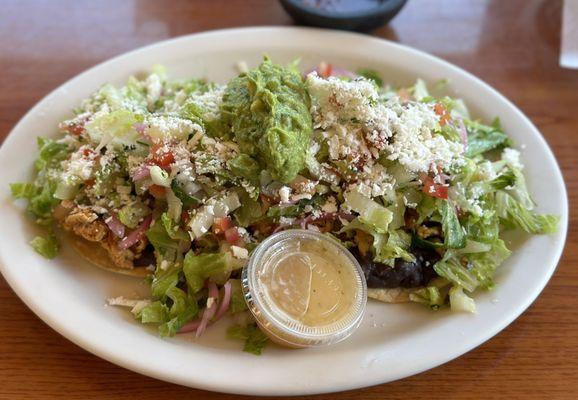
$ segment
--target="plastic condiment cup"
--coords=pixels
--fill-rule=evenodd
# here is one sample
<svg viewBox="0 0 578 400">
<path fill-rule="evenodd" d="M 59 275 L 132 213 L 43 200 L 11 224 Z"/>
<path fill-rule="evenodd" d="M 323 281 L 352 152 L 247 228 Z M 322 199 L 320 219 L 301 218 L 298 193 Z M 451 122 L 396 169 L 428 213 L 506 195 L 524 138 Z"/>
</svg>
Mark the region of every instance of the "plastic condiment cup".
<svg viewBox="0 0 578 400">
<path fill-rule="evenodd" d="M 355 258 L 344 246 L 331 236 L 308 230 L 285 230 L 271 235 L 256 248 L 243 272 L 242 285 L 244 296 L 249 308 L 260 327 L 272 340 L 282 345 L 295 348 L 300 348 L 327 345 L 339 342 L 352 334 L 360 324 L 365 310 L 367 299 L 367 286 L 361 267 Z"/>
</svg>

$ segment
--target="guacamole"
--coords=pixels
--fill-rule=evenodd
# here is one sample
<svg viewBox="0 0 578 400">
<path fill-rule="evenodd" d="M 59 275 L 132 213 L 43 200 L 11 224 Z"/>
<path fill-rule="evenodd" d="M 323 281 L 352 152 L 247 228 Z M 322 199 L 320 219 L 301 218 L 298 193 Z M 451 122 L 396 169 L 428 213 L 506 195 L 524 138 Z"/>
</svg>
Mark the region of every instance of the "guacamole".
<svg viewBox="0 0 578 400">
<path fill-rule="evenodd" d="M 254 158 L 272 174 L 273 178 L 285 183 L 291 181 L 304 167 L 306 154 L 309 147 L 312 133 L 312 120 L 310 112 L 310 100 L 301 75 L 294 67 L 283 67 L 273 63 L 266 57 L 263 63 L 257 68 L 242 74 L 230 81 L 225 91 L 221 110 L 224 122 L 229 126 L 242 152 Z"/>
</svg>

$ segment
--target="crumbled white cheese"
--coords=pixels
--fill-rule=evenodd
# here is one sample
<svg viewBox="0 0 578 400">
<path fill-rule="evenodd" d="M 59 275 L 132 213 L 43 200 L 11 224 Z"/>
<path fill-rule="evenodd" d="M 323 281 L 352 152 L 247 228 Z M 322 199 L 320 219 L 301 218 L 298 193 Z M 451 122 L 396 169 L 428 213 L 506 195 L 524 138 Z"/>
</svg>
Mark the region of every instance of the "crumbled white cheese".
<svg viewBox="0 0 578 400">
<path fill-rule="evenodd" d="M 76 152 L 72 153 L 70 158 L 62 163 L 63 169 L 62 180 L 71 183 L 73 183 L 79 180 L 86 181 L 92 177 L 97 154 L 87 146 L 81 146 Z"/>
<path fill-rule="evenodd" d="M 377 102 L 379 95 L 375 86 L 372 82 L 364 78 L 359 78 L 352 81 L 345 81 L 335 77 L 324 79 L 313 73 L 308 75 L 306 83 L 312 99 L 312 112 L 316 127 L 324 129 L 330 126 L 353 121 L 372 126 L 379 131 L 383 122 L 387 121 L 387 117 L 395 115 L 382 107 Z"/>
<path fill-rule="evenodd" d="M 216 300 L 216 299 L 212 297 L 208 297 L 206 303 L 206 308 L 209 309 L 215 304 Z"/>
<path fill-rule="evenodd" d="M 107 298 L 107 304 L 109 305 L 116 306 L 131 307 L 131 313 L 136 314 L 152 302 L 150 300 L 128 299 L 122 296 L 114 298 Z"/>
<path fill-rule="evenodd" d="M 524 168 L 524 167 L 520 160 L 520 153 L 518 150 L 511 148 L 505 148 L 502 153 L 502 160 L 506 162 L 506 164 L 510 166 L 511 168 L 520 169 L 520 170 Z"/>
<path fill-rule="evenodd" d="M 280 198 L 281 203 L 287 203 L 291 200 L 289 199 L 291 192 L 291 188 L 290 188 L 287 186 L 283 186 L 279 189 L 278 193 Z"/>
<path fill-rule="evenodd" d="M 147 118 L 146 122 L 148 126 L 147 133 L 154 142 L 162 141 L 168 138 L 176 138 L 183 139 L 194 132 L 202 131 L 202 127 L 199 125 L 189 120 L 175 116 L 152 116 Z"/>
<path fill-rule="evenodd" d="M 403 105 L 400 115 L 393 122 L 391 126 L 393 133 L 391 143 L 385 144 L 385 148 L 390 154 L 386 157 L 391 160 L 396 160 L 411 172 L 427 172 L 434 164 L 446 169 L 454 164 L 459 156 L 463 151 L 463 144 L 447 140 L 442 136 L 433 132 L 438 125 L 438 117 L 430 105 L 416 102 L 409 102 Z"/>
<path fill-rule="evenodd" d="M 487 160 L 484 161 L 478 164 L 478 169 L 477 171 L 480 176 L 481 180 L 489 181 L 494 179 L 498 176 L 497 175 L 494 169 L 491 161 Z"/>
<path fill-rule="evenodd" d="M 218 86 L 202 94 L 195 95 L 194 97 L 189 98 L 188 102 L 189 102 L 197 106 L 203 113 L 202 117 L 206 120 L 211 121 L 218 119 L 220 115 L 220 108 L 222 103 L 222 99 L 226 86 Z"/>
<path fill-rule="evenodd" d="M 231 245 L 231 251 L 234 257 L 240 259 L 248 259 L 248 250 L 244 248 L 233 245 L 232 247 Z"/>
<path fill-rule="evenodd" d="M 447 140 L 435 131 L 439 128 L 439 116 L 435 113 L 432 105 L 413 101 L 401 102 L 399 97 L 395 96 L 385 102 L 380 99 L 376 87 L 370 81 L 363 79 L 345 81 L 334 78 L 322 79 L 313 73 L 308 76 L 307 83 L 312 100 L 312 112 L 315 128 L 321 129 L 329 148 L 329 155 L 332 160 L 345 159 L 361 169 L 368 160 L 378 158 L 381 152 L 385 152 L 388 159 L 397 161 L 411 172 L 426 172 L 433 166 L 439 166 L 446 169 L 461 162 L 463 147 L 461 143 Z"/>
</svg>

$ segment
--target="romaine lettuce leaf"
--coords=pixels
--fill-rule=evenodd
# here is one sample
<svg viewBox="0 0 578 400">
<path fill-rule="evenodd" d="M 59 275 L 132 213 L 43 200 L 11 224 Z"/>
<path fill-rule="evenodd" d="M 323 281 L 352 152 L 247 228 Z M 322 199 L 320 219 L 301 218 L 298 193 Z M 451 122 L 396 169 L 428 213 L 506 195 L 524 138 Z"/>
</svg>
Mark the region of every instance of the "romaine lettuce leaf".
<svg viewBox="0 0 578 400">
<path fill-rule="evenodd" d="M 464 120 L 468 133 L 468 145 L 465 153 L 466 157 L 473 157 L 491 150 L 505 147 L 511 145 L 511 141 L 507 135 L 503 131 L 499 119 L 495 119 L 491 125 L 484 125 L 476 121 Z"/>
<path fill-rule="evenodd" d="M 234 216 L 238 223 L 242 227 L 246 227 L 263 217 L 264 214 L 262 210 L 261 205 L 257 200 L 252 199 L 250 195 L 244 190 L 240 190 L 239 193 L 239 198 L 241 205 L 238 209 L 233 212 Z"/>
<path fill-rule="evenodd" d="M 196 299 L 191 295 L 189 295 L 179 288 L 171 287 L 166 294 L 172 303 L 169 312 L 169 320 L 159 326 L 159 332 L 162 337 L 172 337 L 180 330 L 183 325 L 197 316 L 198 312 L 198 305 Z"/>
<path fill-rule="evenodd" d="M 45 236 L 38 236 L 33 239 L 30 243 L 34 250 L 38 253 L 46 258 L 51 259 L 55 257 L 58 253 L 59 249 L 59 245 L 57 240 L 53 233 Z"/>
<path fill-rule="evenodd" d="M 389 224 L 393 218 L 393 213 L 385 207 L 355 191 L 349 191 L 344 194 L 345 204 L 354 211 L 358 213 L 361 221 L 370 226 L 378 232 L 381 233 L 387 233 Z"/>
<path fill-rule="evenodd" d="M 218 277 L 231 270 L 232 266 L 231 257 L 230 253 L 207 253 L 195 255 L 193 251 L 189 251 L 184 258 L 183 266 L 183 270 L 190 293 L 196 293 L 202 289 L 206 279 L 214 277 Z"/>
<path fill-rule="evenodd" d="M 235 314 L 239 312 L 247 310 L 247 305 L 242 291 L 241 282 L 239 279 L 230 279 L 232 293 L 231 298 L 230 308 L 229 309 L 232 314 Z"/>
<path fill-rule="evenodd" d="M 444 234 L 444 243 L 446 247 L 452 249 L 463 248 L 466 244 L 466 238 L 464 230 L 460 224 L 456 212 L 454 205 L 447 200 L 440 200 L 438 204 L 439 204 L 442 221 L 442 227 Z"/>
<path fill-rule="evenodd" d="M 357 75 L 359 75 L 365 78 L 374 82 L 378 87 L 382 87 L 383 85 L 383 80 L 378 72 L 374 70 L 365 68 L 360 68 L 356 70 Z"/>
<path fill-rule="evenodd" d="M 227 337 L 231 339 L 236 339 L 245 340 L 243 351 L 256 355 L 260 355 L 268 340 L 267 336 L 260 330 L 256 324 L 251 324 L 244 326 L 238 325 L 234 325 L 228 328 L 227 333 Z"/>
<path fill-rule="evenodd" d="M 118 213 L 118 218 L 120 222 L 129 228 L 133 229 L 137 227 L 140 221 L 145 217 L 151 214 L 151 209 L 141 202 L 134 202 L 126 205 L 121 208 Z"/>
<path fill-rule="evenodd" d="M 240 154 L 234 158 L 228 160 L 226 164 L 233 174 L 243 178 L 255 185 L 259 185 L 260 179 L 260 174 L 262 169 L 256 160 L 250 156 L 246 154 Z"/>
<path fill-rule="evenodd" d="M 429 307 L 434 310 L 438 310 L 442 306 L 444 302 L 444 296 L 442 296 L 438 287 L 434 286 L 430 286 L 417 290 L 412 293 L 410 293 L 409 297 L 411 301 L 423 304 Z"/>
<path fill-rule="evenodd" d="M 464 293 L 463 288 L 458 285 L 454 285 L 449 292 L 449 297 L 451 309 L 453 311 L 463 311 L 472 313 L 476 313 L 476 308 L 474 300 L 466 294 Z"/>
<path fill-rule="evenodd" d="M 528 209 L 510 195 L 500 190 L 496 195 L 496 206 L 498 211 L 498 215 L 503 219 L 531 234 L 549 234 L 556 233 L 560 217 L 556 215 L 544 215 L 536 213 Z"/>
<path fill-rule="evenodd" d="M 438 275 L 445 278 L 451 282 L 462 287 L 470 292 L 472 292 L 478 287 L 479 283 L 474 274 L 461 264 L 455 257 L 449 256 L 447 259 L 439 261 L 434 265 L 434 269 Z"/>
</svg>

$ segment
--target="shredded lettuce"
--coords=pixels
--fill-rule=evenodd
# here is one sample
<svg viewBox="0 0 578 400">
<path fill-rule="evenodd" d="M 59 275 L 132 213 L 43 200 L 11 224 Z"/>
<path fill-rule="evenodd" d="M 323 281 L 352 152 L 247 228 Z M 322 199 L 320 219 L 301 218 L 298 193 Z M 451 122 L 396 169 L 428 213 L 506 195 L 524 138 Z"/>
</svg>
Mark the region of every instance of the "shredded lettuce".
<svg viewBox="0 0 578 400">
<path fill-rule="evenodd" d="M 356 70 L 357 74 L 365 78 L 374 82 L 378 87 L 382 87 L 383 85 L 383 80 L 378 72 L 374 70 L 365 68 L 360 68 Z"/>
<path fill-rule="evenodd" d="M 229 281 L 231 284 L 232 293 L 231 297 L 231 301 L 229 310 L 233 314 L 247 310 L 247 305 L 245 301 L 244 296 L 242 291 L 241 282 L 239 279 L 230 279 Z"/>
<path fill-rule="evenodd" d="M 472 313 L 476 313 L 476 308 L 474 300 L 466 294 L 464 293 L 463 288 L 458 285 L 454 285 L 449 291 L 449 299 L 452 312 L 453 311 L 463 311 Z"/>
<path fill-rule="evenodd" d="M 246 191 L 242 190 L 239 194 L 239 197 L 241 205 L 233 214 L 238 223 L 242 227 L 246 227 L 263 217 L 264 213 L 259 202 L 251 197 Z"/>
<path fill-rule="evenodd" d="M 432 310 L 437 310 L 443 305 L 445 296 L 442 296 L 438 287 L 434 286 L 427 286 L 429 287 L 422 288 L 415 291 L 409 295 L 411 301 L 423 304 L 429 306 Z"/>
<path fill-rule="evenodd" d="M 169 176 L 169 174 L 158 166 L 154 165 L 156 166 L 153 166 L 149 167 L 150 173 L 151 178 L 154 184 L 165 187 L 171 187 L 171 179 Z"/>
<path fill-rule="evenodd" d="M 157 300 L 151 303 L 144 307 L 138 312 L 137 312 L 135 317 L 143 323 L 162 323 L 168 320 L 169 314 L 169 310 L 168 306 Z"/>
<path fill-rule="evenodd" d="M 70 153 L 70 150 L 68 145 L 46 137 L 37 137 L 37 143 L 39 150 L 39 154 L 35 162 L 35 166 L 38 171 L 44 171 L 50 168 L 54 168 L 62 161 L 67 158 Z"/>
<path fill-rule="evenodd" d="M 191 251 L 189 251 L 184 258 L 183 266 L 183 270 L 190 293 L 196 293 L 201 290 L 206 280 L 211 278 L 220 277 L 228 272 L 232 269 L 232 262 L 230 253 L 207 253 L 196 255 Z"/>
<path fill-rule="evenodd" d="M 447 200 L 440 200 L 440 211 L 442 219 L 442 227 L 444 234 L 444 243 L 448 249 L 454 249 L 463 248 L 466 244 L 466 239 L 464 230 L 460 224 L 456 212 L 454 205 Z"/>
<path fill-rule="evenodd" d="M 176 287 L 171 287 L 166 294 L 172 303 L 169 310 L 168 316 L 170 319 L 159 326 L 159 334 L 163 337 L 170 337 L 175 335 L 180 330 L 183 325 L 197 316 L 198 312 L 198 305 L 196 299 L 191 295 Z"/>
<path fill-rule="evenodd" d="M 503 240 L 496 238 L 494 242 L 491 245 L 489 250 L 484 252 L 471 252 L 468 256 L 468 261 L 470 264 L 470 271 L 476 278 L 480 287 L 487 289 L 492 289 L 494 286 L 493 276 L 496 269 L 510 256 L 511 252 L 506 246 Z"/>
<path fill-rule="evenodd" d="M 169 217 L 168 213 L 163 213 L 161 216 L 161 222 L 166 231 L 167 235 L 174 240 L 178 240 L 189 241 L 190 238 L 186 231 L 179 226 L 179 225 L 175 223 L 173 219 Z"/>
<path fill-rule="evenodd" d="M 488 151 L 505 147 L 511 145 L 511 141 L 507 135 L 503 131 L 499 119 L 494 120 L 491 125 L 485 125 L 475 121 L 468 120 L 464 120 L 468 133 L 468 144 L 465 155 L 470 158 Z"/>
<path fill-rule="evenodd" d="M 520 202 L 516 200 L 510 195 L 500 190 L 496 195 L 496 205 L 500 218 L 520 228 L 526 232 L 533 234 L 548 234 L 556 232 L 559 221 L 559 216 L 555 215 L 544 215 L 536 213 L 524 207 Z"/>
<path fill-rule="evenodd" d="M 360 220 L 370 226 L 378 232 L 381 233 L 387 233 L 389 224 L 393 218 L 393 213 L 385 207 L 355 191 L 349 191 L 344 194 L 345 204 L 360 215 Z"/>
<path fill-rule="evenodd" d="M 268 340 L 267 336 L 260 330 L 256 324 L 249 324 L 245 326 L 235 325 L 228 328 L 227 333 L 227 337 L 231 339 L 236 339 L 245 340 L 243 351 L 256 355 L 260 355 Z"/>
<path fill-rule="evenodd" d="M 174 179 L 171 184 L 171 188 L 175 196 L 181 201 L 182 205 L 186 207 L 191 206 L 196 206 L 200 204 L 201 200 L 187 193 L 184 189 L 181 184 L 178 183 L 176 179 Z"/>
<path fill-rule="evenodd" d="M 33 183 L 12 183 L 10 185 L 12 196 L 16 199 L 25 199 L 29 200 L 36 195 L 36 189 Z"/>
<path fill-rule="evenodd" d="M 235 175 L 243 178 L 255 185 L 258 185 L 260 180 L 260 174 L 262 169 L 256 160 L 250 156 L 242 153 L 235 157 L 227 161 L 227 166 L 231 171 Z"/>
<path fill-rule="evenodd" d="M 45 236 L 38 236 L 33 239 L 30 243 L 34 250 L 38 253 L 46 258 L 51 259 L 55 257 L 58 253 L 59 249 L 59 245 L 57 240 L 53 233 Z"/>
<path fill-rule="evenodd" d="M 121 108 L 109 113 L 105 113 L 98 115 L 84 126 L 93 141 L 97 143 L 117 145 L 131 144 L 135 143 L 139 135 L 134 128 L 135 124 L 142 122 L 143 120 L 142 116 L 136 114 L 126 109 Z"/>
<path fill-rule="evenodd" d="M 143 323 L 154 323 L 159 324 L 158 329 L 161 337 L 172 337 L 181 329 L 183 325 L 195 318 L 198 314 L 198 306 L 196 298 L 188 294 L 184 291 L 174 286 L 170 286 L 165 292 L 165 296 L 163 300 L 157 300 L 147 305 L 137 312 L 135 317 Z"/>
<path fill-rule="evenodd" d="M 160 224 L 158 220 L 147 230 L 146 235 L 149 241 L 153 246 L 159 254 L 164 255 L 170 251 L 175 252 L 178 248 L 179 243 L 175 238 L 171 237 L 167 231 L 166 225 L 161 222 Z"/>
<path fill-rule="evenodd" d="M 120 222 L 129 228 L 133 229 L 137 227 L 139 223 L 145 217 L 151 214 L 151 209 L 141 202 L 135 202 L 126 205 L 121 208 L 118 213 L 118 218 Z"/>
<path fill-rule="evenodd" d="M 178 264 L 174 263 L 172 264 L 168 264 L 166 268 L 157 267 L 151 283 L 151 291 L 154 298 L 157 299 L 166 300 L 168 293 L 170 289 L 177 286 L 181 277 L 183 268 Z"/>
<path fill-rule="evenodd" d="M 445 278 L 451 282 L 462 287 L 470 292 L 472 292 L 478 287 L 479 283 L 474 274 L 461 264 L 459 260 L 450 256 L 445 260 L 439 261 L 434 265 L 434 269 L 438 275 Z"/>
</svg>

